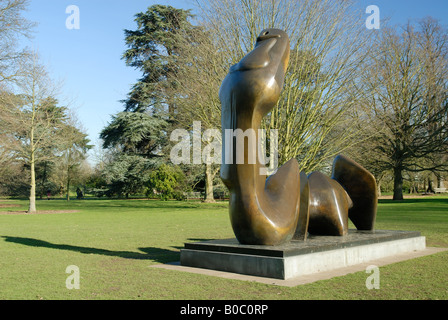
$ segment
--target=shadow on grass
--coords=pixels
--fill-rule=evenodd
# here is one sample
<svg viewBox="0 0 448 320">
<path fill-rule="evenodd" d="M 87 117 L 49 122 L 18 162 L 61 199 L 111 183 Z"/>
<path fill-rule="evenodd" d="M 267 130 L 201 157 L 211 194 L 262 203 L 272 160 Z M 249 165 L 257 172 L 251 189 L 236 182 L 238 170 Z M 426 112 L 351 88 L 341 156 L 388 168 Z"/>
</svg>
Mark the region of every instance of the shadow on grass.
<svg viewBox="0 0 448 320">
<path fill-rule="evenodd" d="M 177 251 L 170 250 L 152 247 L 142 248 L 137 248 L 143 252 L 121 251 L 115 251 L 104 249 L 60 244 L 56 244 L 41 240 L 29 238 L 18 237 L 2 236 L 6 242 L 10 242 L 33 247 L 37 247 L 72 251 L 87 254 L 93 254 L 102 255 L 125 258 L 126 259 L 137 259 L 152 260 L 161 263 L 166 263 L 180 260 L 179 259 L 179 252 Z M 172 247 L 175 249 L 180 249 L 180 247 Z"/>
<path fill-rule="evenodd" d="M 192 242 L 203 242 L 215 240 L 217 239 L 207 238 L 189 238 L 188 240 Z"/>
</svg>

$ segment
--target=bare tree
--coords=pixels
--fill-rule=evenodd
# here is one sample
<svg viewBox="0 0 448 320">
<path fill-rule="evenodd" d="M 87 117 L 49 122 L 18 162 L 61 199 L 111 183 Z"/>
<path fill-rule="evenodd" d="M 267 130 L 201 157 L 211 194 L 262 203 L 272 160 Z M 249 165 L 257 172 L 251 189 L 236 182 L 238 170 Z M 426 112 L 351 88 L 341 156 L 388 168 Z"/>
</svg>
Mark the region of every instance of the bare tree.
<svg viewBox="0 0 448 320">
<path fill-rule="evenodd" d="M 421 21 L 417 27 L 409 23 L 402 28 L 401 32 L 388 28 L 383 29 L 377 46 L 378 50 L 372 57 L 373 63 L 366 73 L 362 83 L 366 86 L 364 92 L 368 95 L 364 110 L 377 134 L 368 146 L 377 155 L 371 159 L 372 165 L 382 170 L 392 170 L 394 177 L 394 200 L 403 200 L 403 172 L 433 171 L 447 169 L 447 164 L 435 159 L 439 159 L 433 155 L 446 153 L 448 149 L 448 101 L 447 97 L 448 65 L 448 42 L 447 32 L 435 20 L 427 18 Z"/>
<path fill-rule="evenodd" d="M 200 121 L 201 125 L 201 136 L 192 138 L 202 141 L 204 131 L 210 129 L 215 129 L 219 130 L 221 126 L 221 107 L 218 95 L 219 88 L 223 79 L 228 71 L 226 60 L 226 56 L 216 48 L 211 34 L 206 30 L 202 28 L 197 28 L 194 32 L 184 37 L 180 35 L 178 43 L 180 51 L 180 65 L 176 77 L 176 81 L 179 92 L 178 98 L 176 104 L 179 110 L 176 120 L 181 127 L 192 129 L 194 121 Z M 205 176 L 205 202 L 214 202 L 214 178 L 221 167 L 209 159 L 204 159 L 201 155 L 200 163 L 203 163 Z M 220 144 L 222 139 L 220 134 L 210 138 L 208 142 Z"/>
<path fill-rule="evenodd" d="M 29 52 L 25 49 L 18 49 L 18 43 L 20 38 L 24 36 L 29 37 L 34 24 L 23 18 L 22 14 L 26 9 L 28 4 L 28 0 L 0 0 L 0 83 L 6 81 L 13 81 L 19 74 L 21 69 L 19 67 L 20 63 L 29 56 Z"/>
<path fill-rule="evenodd" d="M 52 158 L 64 137 L 61 133 L 66 119 L 66 108 L 57 106 L 55 87 L 52 83 L 44 67 L 39 63 L 37 53 L 21 65 L 22 75 L 17 79 L 13 88 L 14 94 L 10 93 L 1 95 L 0 108 L 5 129 L 4 135 L 5 143 L 9 152 L 22 161 L 30 168 L 30 192 L 29 213 L 36 212 L 36 179 L 35 168 L 37 161 L 43 161 Z"/>
<path fill-rule="evenodd" d="M 13 119 L 12 115 L 7 111 L 12 108 L 13 104 L 16 99 L 8 90 L 5 86 L 1 86 L 0 89 L 0 150 L 0 177 L 4 177 L 5 173 L 9 171 L 9 167 L 16 162 L 15 154 L 12 150 L 14 149 L 15 141 L 11 141 L 8 137 Z"/>
<path fill-rule="evenodd" d="M 27 50 L 22 50 L 18 49 L 18 41 L 22 36 L 29 37 L 33 24 L 22 17 L 22 13 L 27 8 L 28 0 L 0 0 L 0 90 L 1 100 L 6 101 L 10 101 L 11 96 L 9 84 L 20 74 L 20 64 L 28 55 Z M 7 140 L 5 136 L 6 132 L 5 120 L 7 124 L 10 119 L 8 114 L 3 112 L 0 116 L 0 176 L 3 176 L 3 172 L 8 170 L 15 160 L 14 155 L 7 144 Z"/>
<path fill-rule="evenodd" d="M 282 95 L 277 106 L 264 120 L 268 138 L 270 129 L 277 129 L 280 154 L 279 165 L 292 158 L 297 158 L 303 171 L 309 172 L 325 166 L 333 157 L 358 140 L 358 129 L 348 114 L 356 107 L 359 94 L 355 85 L 363 72 L 373 33 L 363 27 L 364 21 L 362 14 L 351 1 L 283 0 L 262 1 L 250 0 L 218 0 L 204 1 L 198 0 L 203 25 L 211 32 L 217 51 L 227 58 L 224 62 L 227 68 L 232 64 L 237 62 L 252 49 L 258 35 L 265 28 L 277 28 L 285 30 L 291 37 L 291 58 Z M 213 88 L 217 93 L 219 88 Z"/>
</svg>

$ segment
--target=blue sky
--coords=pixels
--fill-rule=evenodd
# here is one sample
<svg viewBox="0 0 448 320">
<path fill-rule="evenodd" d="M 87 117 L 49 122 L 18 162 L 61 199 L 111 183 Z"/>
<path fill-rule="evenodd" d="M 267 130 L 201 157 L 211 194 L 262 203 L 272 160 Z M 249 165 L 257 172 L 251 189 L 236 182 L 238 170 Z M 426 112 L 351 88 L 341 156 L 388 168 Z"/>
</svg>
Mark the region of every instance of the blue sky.
<svg viewBox="0 0 448 320">
<path fill-rule="evenodd" d="M 24 15 L 30 20 L 38 23 L 34 37 L 27 45 L 40 53 L 43 63 L 47 66 L 54 80 L 62 82 L 61 103 L 69 102 L 93 143 L 97 143 L 100 131 L 107 125 L 112 115 L 123 110 L 123 106 L 120 100 L 124 99 L 131 86 L 140 76 L 139 72 L 127 67 L 121 57 L 126 48 L 124 42 L 124 29 L 135 29 L 134 15 L 147 9 L 151 5 L 156 3 L 167 4 L 177 8 L 189 9 L 194 8 L 190 0 L 154 1 L 150 0 L 31 0 L 28 12 Z M 378 5 L 381 18 L 390 17 L 393 24 L 404 24 L 409 19 L 419 19 L 429 15 L 440 20 L 443 24 L 448 25 L 448 1 L 444 0 L 359 0 L 359 7 L 364 10 L 369 5 Z M 70 30 L 66 28 L 66 19 L 70 16 L 65 12 L 68 5 L 77 5 L 80 11 L 80 30 Z"/>
<path fill-rule="evenodd" d="M 124 41 L 124 29 L 135 29 L 134 15 L 147 9 L 151 5 L 161 1 L 133 0 L 31 0 L 29 8 L 25 15 L 28 19 L 38 23 L 33 38 L 26 44 L 31 48 L 38 51 L 43 63 L 47 66 L 54 81 L 61 84 L 61 93 L 59 97 L 61 104 L 68 103 L 75 112 L 93 144 L 98 142 L 100 132 L 110 120 L 112 115 L 123 110 L 123 104 L 119 101 L 125 98 L 131 86 L 140 76 L 139 72 L 125 65 L 121 57 L 126 48 Z M 78 6 L 80 13 L 80 28 L 71 30 L 66 28 L 66 20 L 71 15 L 66 13 L 66 8 L 70 5 Z M 185 1 L 163 1 L 164 4 L 168 4 L 174 7 L 189 9 L 192 5 Z"/>
<path fill-rule="evenodd" d="M 443 24 L 448 25 L 448 1 L 444 0 L 360 0 L 361 7 L 365 8 L 369 5 L 376 5 L 379 7 L 381 14 L 381 18 L 390 17 L 393 24 L 405 24 L 409 19 L 416 20 L 423 18 L 427 16 L 431 16 L 441 21 Z"/>
</svg>

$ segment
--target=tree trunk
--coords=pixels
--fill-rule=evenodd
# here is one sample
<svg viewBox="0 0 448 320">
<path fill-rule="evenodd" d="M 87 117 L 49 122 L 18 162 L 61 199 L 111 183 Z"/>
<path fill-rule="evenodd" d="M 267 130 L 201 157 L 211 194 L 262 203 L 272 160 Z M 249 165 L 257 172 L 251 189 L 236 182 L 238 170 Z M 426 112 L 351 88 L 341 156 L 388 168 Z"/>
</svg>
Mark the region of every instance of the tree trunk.
<svg viewBox="0 0 448 320">
<path fill-rule="evenodd" d="M 30 183 L 30 191 L 29 204 L 29 208 L 28 213 L 35 213 L 36 211 L 36 195 L 35 197 L 36 191 L 35 172 L 35 167 L 34 152 L 33 150 L 31 154 L 30 169 L 31 180 Z"/>
<path fill-rule="evenodd" d="M 70 189 L 70 169 L 68 169 L 67 172 L 67 181 L 66 190 L 67 188 L 66 195 L 66 200 L 69 201 L 70 201 L 70 193 L 69 195 Z"/>
<path fill-rule="evenodd" d="M 410 176 L 410 181 L 411 181 L 410 183 L 409 194 L 412 194 L 416 192 L 415 175 L 411 173 L 409 174 Z"/>
<path fill-rule="evenodd" d="M 381 180 L 383 179 L 379 178 L 381 179 L 377 179 L 377 192 L 379 198 L 381 195 Z"/>
<path fill-rule="evenodd" d="M 30 134 L 30 189 L 29 206 L 28 213 L 36 213 L 36 190 L 35 167 L 35 147 L 36 147 L 34 138 L 35 128 L 36 106 L 33 99 L 31 119 Z M 34 99 L 34 87 L 33 89 L 33 97 Z"/>
<path fill-rule="evenodd" d="M 428 193 L 435 193 L 433 188 L 432 186 L 432 182 L 430 177 L 428 177 L 428 187 L 426 191 Z"/>
<path fill-rule="evenodd" d="M 401 167 L 398 167 L 394 168 L 394 187 L 393 200 L 403 200 L 403 182 L 402 171 Z"/>
<path fill-rule="evenodd" d="M 442 188 L 441 180 L 441 176 L 440 174 L 436 174 L 437 184 L 437 188 Z"/>
<path fill-rule="evenodd" d="M 205 186 L 205 191 L 206 195 L 205 198 L 205 202 L 215 202 L 213 191 L 213 183 L 214 177 L 212 168 L 212 164 L 207 163 L 205 166 L 205 179 L 206 177 Z"/>
<path fill-rule="evenodd" d="M 44 170 L 42 178 L 41 186 L 40 195 L 39 194 L 40 199 L 43 199 L 44 194 L 45 190 L 45 186 L 47 178 L 47 166 L 48 162 L 46 160 L 44 163 Z"/>
</svg>

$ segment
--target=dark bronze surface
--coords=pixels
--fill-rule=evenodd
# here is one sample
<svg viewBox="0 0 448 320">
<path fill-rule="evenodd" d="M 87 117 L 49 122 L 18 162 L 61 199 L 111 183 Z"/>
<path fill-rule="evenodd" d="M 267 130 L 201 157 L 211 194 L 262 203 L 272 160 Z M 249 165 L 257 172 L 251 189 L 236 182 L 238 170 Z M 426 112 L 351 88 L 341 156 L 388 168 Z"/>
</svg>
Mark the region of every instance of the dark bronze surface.
<svg viewBox="0 0 448 320">
<path fill-rule="evenodd" d="M 373 175 L 360 165 L 349 158 L 340 155 L 334 159 L 332 178 L 337 181 L 345 189 L 352 200 L 353 204 L 348 213 L 350 219 L 358 230 L 373 230 L 376 218 L 378 198 L 376 181 Z"/>
<path fill-rule="evenodd" d="M 256 156 L 256 164 L 249 163 L 250 155 L 257 154 L 257 150 L 249 149 L 249 144 L 237 145 L 237 140 L 233 137 L 233 163 L 224 162 L 221 167 L 221 178 L 230 191 L 230 219 L 235 234 L 240 243 L 247 244 L 275 245 L 291 240 L 294 234 L 299 216 L 300 198 L 300 172 L 297 161 L 293 159 L 284 165 L 273 175 L 268 177 L 259 173 L 262 166 Z M 231 67 L 229 73 L 223 81 L 219 94 L 222 107 L 222 129 L 240 129 L 244 132 L 248 130 L 255 130 L 256 141 L 262 118 L 277 104 L 283 84 L 286 70 L 289 60 L 289 38 L 285 32 L 275 29 L 265 29 L 259 36 L 254 50 L 250 53 L 237 64 Z M 237 152 L 244 151 L 244 163 L 237 164 Z M 223 156 L 228 142 L 224 133 L 223 138 Z"/>
<path fill-rule="evenodd" d="M 343 188 L 336 181 L 331 179 L 320 172 L 314 172 L 308 176 L 310 189 L 309 214 L 309 226 L 308 230 L 310 234 L 319 235 L 323 235 L 342 236 L 347 234 L 348 228 L 348 210 L 352 205 L 351 199 Z"/>
<path fill-rule="evenodd" d="M 308 178 L 304 172 L 300 172 L 300 201 L 299 218 L 295 233 L 294 232 L 293 240 L 306 240 L 308 235 L 309 215 L 309 202 L 310 192 Z"/>
<path fill-rule="evenodd" d="M 297 159 L 292 159 L 281 167 L 272 176 L 268 177 L 259 171 L 265 166 L 258 161 L 258 136 L 262 118 L 275 106 L 280 96 L 289 59 L 289 39 L 286 33 L 277 29 L 265 29 L 258 38 L 255 48 L 238 63 L 230 68 L 229 72 L 222 84 L 219 95 L 222 107 L 223 151 L 223 163 L 221 167 L 221 178 L 230 191 L 230 204 L 229 208 L 231 224 L 239 243 L 247 245 L 281 245 L 292 240 L 306 240 L 308 235 L 329 235 L 342 236 L 348 233 L 348 219 L 350 218 L 359 230 L 373 230 L 376 213 L 377 200 L 375 179 L 369 172 L 353 161 L 343 156 L 338 156 L 334 162 L 332 179 L 318 172 L 308 175 L 300 171 Z M 239 139 L 233 135 L 228 135 L 229 129 L 233 134 L 238 131 L 251 134 L 255 143 L 250 143 L 246 139 Z"/>
</svg>

